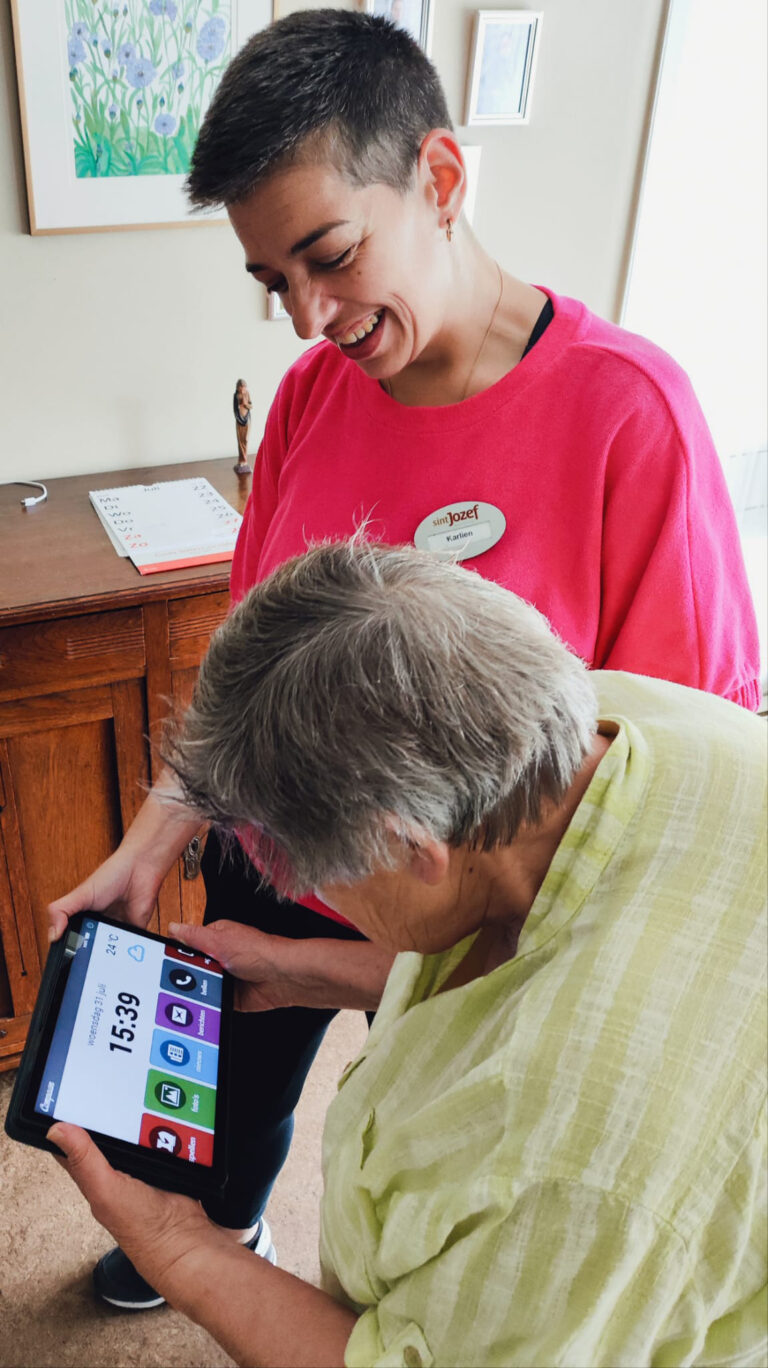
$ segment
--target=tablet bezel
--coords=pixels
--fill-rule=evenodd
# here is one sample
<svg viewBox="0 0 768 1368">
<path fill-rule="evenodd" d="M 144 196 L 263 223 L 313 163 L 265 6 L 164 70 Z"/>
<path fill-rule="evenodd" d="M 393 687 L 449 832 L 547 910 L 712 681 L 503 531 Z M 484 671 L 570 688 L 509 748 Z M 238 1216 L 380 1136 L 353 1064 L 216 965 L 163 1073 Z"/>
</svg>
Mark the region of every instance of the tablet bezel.
<svg viewBox="0 0 768 1368">
<path fill-rule="evenodd" d="M 213 1162 L 211 1166 L 196 1164 L 166 1152 L 154 1150 L 89 1129 L 89 1134 L 114 1167 L 155 1186 L 202 1199 L 220 1194 L 226 1181 L 231 1060 L 231 1026 L 234 996 L 234 981 L 226 971 L 217 966 L 222 975 L 222 993 L 219 1046 L 219 1069 L 216 1091 Z M 80 933 L 84 920 L 93 921 L 125 931 L 129 925 L 98 912 L 84 911 L 70 918 L 67 930 L 50 948 L 5 1123 L 6 1133 L 14 1139 L 61 1156 L 61 1151 L 45 1137 L 56 1118 L 42 1116 L 34 1107 L 56 1025 L 73 958 L 67 960 L 65 953 L 67 937 L 72 931 Z M 185 950 L 183 943 L 130 925 L 129 929 L 140 937 Z"/>
</svg>

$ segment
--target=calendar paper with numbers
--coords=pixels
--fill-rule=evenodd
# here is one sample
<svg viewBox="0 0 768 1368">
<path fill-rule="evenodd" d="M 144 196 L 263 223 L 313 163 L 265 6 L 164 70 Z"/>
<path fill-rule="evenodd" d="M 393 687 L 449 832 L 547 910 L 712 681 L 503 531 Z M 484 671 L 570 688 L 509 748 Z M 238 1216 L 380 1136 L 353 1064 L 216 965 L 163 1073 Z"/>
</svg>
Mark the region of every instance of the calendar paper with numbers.
<svg viewBox="0 0 768 1368">
<path fill-rule="evenodd" d="M 204 477 L 146 484 L 89 492 L 90 500 L 118 554 L 129 557 L 142 575 L 191 566 L 231 560 L 242 518 Z"/>
</svg>

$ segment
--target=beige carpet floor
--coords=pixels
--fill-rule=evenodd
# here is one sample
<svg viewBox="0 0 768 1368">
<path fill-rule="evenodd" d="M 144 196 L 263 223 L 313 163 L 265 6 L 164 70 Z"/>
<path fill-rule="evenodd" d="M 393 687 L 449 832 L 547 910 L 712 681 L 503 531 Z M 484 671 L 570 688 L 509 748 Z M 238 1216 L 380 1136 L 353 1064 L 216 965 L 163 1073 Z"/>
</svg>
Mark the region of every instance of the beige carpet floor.
<svg viewBox="0 0 768 1368">
<path fill-rule="evenodd" d="M 166 1306 L 138 1314 L 118 1312 L 93 1300 L 90 1273 L 95 1262 L 114 1242 L 96 1222 L 72 1183 L 50 1155 L 10 1141 L 2 1132 L 0 1137 L 0 1368 L 221 1368 L 233 1362 L 206 1333 Z M 363 1013 L 344 1012 L 332 1024 L 311 1073 L 297 1113 L 296 1130 L 291 1152 L 270 1200 L 268 1215 L 281 1266 L 308 1280 L 317 1281 L 318 1210 L 320 1194 L 320 1145 L 323 1119 L 343 1067 L 359 1051 L 367 1031 Z M 0 1074 L 0 1122 L 4 1118 L 15 1075 Z"/>
</svg>

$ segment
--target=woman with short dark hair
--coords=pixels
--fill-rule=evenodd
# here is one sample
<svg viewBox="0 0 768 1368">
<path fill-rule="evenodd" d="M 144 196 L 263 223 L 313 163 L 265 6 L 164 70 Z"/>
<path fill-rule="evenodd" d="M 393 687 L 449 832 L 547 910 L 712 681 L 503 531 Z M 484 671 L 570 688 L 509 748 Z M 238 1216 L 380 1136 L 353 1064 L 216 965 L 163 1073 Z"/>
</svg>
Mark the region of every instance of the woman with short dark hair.
<svg viewBox="0 0 768 1368">
<path fill-rule="evenodd" d="M 355 919 L 381 951 L 398 953 L 368 1042 L 346 1071 L 325 1123 L 321 1249 L 325 1294 L 235 1247 L 188 1199 L 161 1194 L 111 1170 L 83 1130 L 57 1124 L 49 1134 L 68 1153 L 72 1175 L 147 1281 L 211 1332 L 240 1363 L 503 1368 L 601 1368 L 764 1363 L 766 1174 L 765 727 L 759 718 L 703 692 L 620 672 L 587 672 L 532 607 L 493 583 L 412 549 L 358 544 L 325 544 L 284 565 L 245 598 L 213 640 L 181 735 L 170 754 L 186 801 L 230 831 L 246 829 L 254 856 L 279 889 L 296 897 L 316 887 L 328 906 Z M 236 926 L 171 927 L 171 932 L 249 980 Z M 257 1086 L 263 1059 L 255 1054 L 241 1082 Z"/>
<path fill-rule="evenodd" d="M 684 373 L 659 349 L 594 316 L 584 305 L 514 278 L 484 251 L 462 216 L 467 175 L 436 71 L 410 36 L 383 20 L 339 9 L 293 14 L 253 37 L 229 66 L 201 128 L 188 185 L 195 205 L 226 204 L 251 277 L 279 295 L 299 336 L 325 338 L 289 368 L 270 411 L 232 569 L 233 601 L 313 540 L 348 536 L 366 518 L 374 534 L 392 544 L 411 542 L 466 559 L 468 567 L 534 603 L 587 665 L 672 679 L 755 708 L 759 697 L 756 631 L 729 498 L 705 422 Z M 248 859 L 238 851 L 223 865 L 214 839 L 204 854 L 208 922 L 223 917 L 260 929 L 260 954 L 269 958 L 275 936 L 296 938 L 297 978 L 266 984 L 263 1005 L 292 1009 L 239 1022 L 243 1064 L 256 1053 L 266 1061 L 257 1095 L 241 1089 L 231 1176 L 226 1198 L 207 1209 L 214 1219 L 262 1252 L 271 1249 L 261 1215 L 291 1139 L 292 1113 L 310 1063 L 336 1006 L 349 1004 L 364 961 L 379 992 L 387 972 L 382 953 L 364 944 L 353 917 L 337 915 L 310 893 L 291 909 L 255 884 Z M 197 828 L 196 819 L 172 824 L 161 802 L 151 795 L 120 848 L 86 883 L 51 906 L 57 932 L 75 909 L 112 907 L 142 925 L 149 919 L 162 878 Z M 137 1309 L 160 1300 L 114 1251 L 98 1266 L 97 1289 L 108 1301 Z M 314 994 L 297 968 L 310 952 L 336 973 L 336 998 Z"/>
</svg>

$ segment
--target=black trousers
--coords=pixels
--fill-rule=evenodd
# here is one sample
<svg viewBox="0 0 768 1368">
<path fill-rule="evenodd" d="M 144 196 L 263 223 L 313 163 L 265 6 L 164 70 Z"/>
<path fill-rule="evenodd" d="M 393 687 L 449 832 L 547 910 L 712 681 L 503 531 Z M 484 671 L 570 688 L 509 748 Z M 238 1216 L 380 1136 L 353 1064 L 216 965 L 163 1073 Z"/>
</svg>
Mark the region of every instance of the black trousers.
<svg viewBox="0 0 768 1368">
<path fill-rule="evenodd" d="M 295 1007 L 255 1013 L 234 1013 L 230 1164 L 228 1184 L 222 1197 L 204 1202 L 209 1217 L 222 1226 L 237 1229 L 252 1226 L 261 1215 L 289 1149 L 293 1131 L 293 1115 L 307 1075 L 328 1026 L 337 1011 Z M 214 831 L 208 837 L 202 863 L 207 899 L 204 923 L 226 919 L 257 927 L 264 932 L 294 938 L 366 939 L 361 933 L 299 905 L 278 901 L 269 888 L 259 888 L 252 867 L 235 841 L 225 855 Z"/>
</svg>

